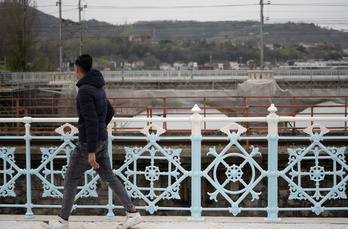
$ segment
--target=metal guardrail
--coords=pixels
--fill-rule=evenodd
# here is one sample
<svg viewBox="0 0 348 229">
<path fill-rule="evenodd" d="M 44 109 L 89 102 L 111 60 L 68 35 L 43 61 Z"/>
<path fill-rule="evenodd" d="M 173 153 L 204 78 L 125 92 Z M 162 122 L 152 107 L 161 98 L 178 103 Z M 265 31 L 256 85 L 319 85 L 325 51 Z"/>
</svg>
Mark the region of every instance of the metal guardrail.
<svg viewBox="0 0 348 229">
<path fill-rule="evenodd" d="M 164 97 L 124 97 L 108 98 L 115 110 L 115 117 L 145 117 L 149 118 L 154 117 L 182 117 L 190 114 L 191 107 L 178 106 L 178 101 L 184 100 L 187 103 L 198 103 L 202 111 L 201 115 L 204 117 L 238 117 L 263 116 L 267 113 L 266 109 L 270 103 L 276 103 L 278 108 L 278 115 L 295 117 L 298 116 L 306 116 L 313 117 L 320 116 L 343 117 L 348 117 L 348 96 L 238 96 L 186 96 L 182 97 L 178 96 L 166 96 Z M 45 117 L 67 118 L 76 116 L 75 98 L 2 98 L 0 101 L 0 118 L 13 117 L 19 118 L 29 116 L 34 118 Z M 139 125 L 133 122 L 118 122 L 113 128 L 114 131 L 131 131 L 139 129 Z M 168 132 L 190 132 L 190 126 L 161 123 L 160 125 Z M 0 125 L 0 131 L 24 133 L 24 128 L 22 125 L 10 123 Z M 282 130 L 290 132 L 295 132 L 299 129 L 303 128 L 304 122 L 288 122 L 278 127 Z M 31 127 L 33 131 L 51 131 L 55 129 L 57 124 L 53 125 L 50 123 L 36 123 Z M 337 131 L 346 131 L 348 128 L 347 122 L 336 122 L 326 126 L 329 129 L 334 129 Z M 257 129 L 266 129 L 266 126 L 256 126 L 251 123 L 247 123 L 248 133 Z M 204 123 L 202 129 L 203 132 L 214 130 L 214 125 Z"/>
<path fill-rule="evenodd" d="M 348 167 L 346 159 L 346 147 L 337 147 L 325 145 L 324 140 L 340 140 L 347 141 L 348 137 L 344 135 L 329 135 L 329 129 L 318 123 L 334 121 L 348 121 L 348 117 L 283 117 L 277 115 L 277 108 L 272 104 L 268 109 L 268 115 L 255 117 L 202 117 L 200 108 L 196 105 L 192 109 L 192 114 L 184 117 L 162 118 L 114 118 L 108 128 L 109 134 L 109 146 L 108 151 L 111 159 L 113 155 L 112 142 L 118 140 L 129 140 L 129 146 L 124 147 L 124 164 L 113 171 L 124 184 L 131 198 L 141 199 L 145 204 L 137 207 L 153 214 L 158 211 L 190 211 L 190 220 L 203 220 L 202 213 L 209 211 L 228 212 L 235 216 L 245 211 L 266 212 L 268 221 L 279 221 L 279 211 L 309 211 L 319 215 L 326 211 L 348 211 L 346 190 L 348 178 Z M 25 117 L 23 118 L 0 118 L 0 123 L 15 122 L 22 123 L 25 127 L 25 136 L 0 136 L 0 140 L 23 140 L 25 144 L 26 166 L 22 168 L 16 164 L 17 147 L 8 147 L 6 141 L 0 148 L 0 196 L 8 198 L 16 198 L 16 181 L 23 175 L 26 179 L 26 202 L 15 204 L 0 204 L 0 208 L 9 207 L 26 208 L 25 218 L 34 218 L 34 208 L 58 208 L 60 205 L 44 205 L 36 201 L 38 195 L 49 198 L 62 197 L 62 185 L 55 183 L 65 175 L 67 159 L 74 148 L 76 129 L 72 124 L 77 123 L 77 118 L 39 118 Z M 79 186 L 77 198 L 97 196 L 96 186 L 99 176 L 92 168 L 85 173 L 84 185 Z M 293 137 L 289 136 L 281 137 L 278 132 L 280 122 L 308 121 L 313 124 L 302 130 L 304 135 Z M 148 123 L 140 131 L 144 136 L 125 135 L 119 136 L 112 131 L 113 124 L 120 122 L 143 122 Z M 188 169 L 182 165 L 182 149 L 178 146 L 174 148 L 162 147 L 160 140 L 173 141 L 183 140 L 191 142 L 191 165 Z M 41 160 L 37 167 L 32 167 L 32 140 L 62 140 L 61 145 L 40 148 Z M 55 131 L 61 136 L 54 136 L 50 133 L 44 136 L 36 136 L 31 133 L 31 124 L 47 122 L 64 123 Z M 191 126 L 190 136 L 166 136 L 166 130 L 155 123 L 184 123 Z M 181 186 L 184 181 L 189 179 L 191 184 L 186 193 L 190 193 L 190 206 L 166 206 L 164 200 L 181 199 Z M 284 140 L 296 142 L 300 141 L 306 147 L 298 148 L 294 145 L 288 148 L 288 162 L 280 165 L 278 144 L 280 140 Z M 243 124 L 250 122 L 259 122 L 267 125 L 267 134 L 252 137 L 244 136 L 246 129 Z M 112 193 L 109 189 L 108 203 L 104 205 L 93 205 L 75 204 L 73 208 L 103 208 L 108 210 L 107 217 L 114 218 L 113 209 L 122 209 L 122 206 L 114 205 Z M 220 130 L 225 136 L 203 136 L 202 131 L 202 123 L 216 123 L 216 128 Z M 244 148 L 241 142 L 245 140 L 258 140 L 267 144 L 267 150 L 252 146 L 250 151 Z M 205 141 L 213 141 L 218 139 L 225 140 L 226 144 L 219 151 L 215 146 L 209 148 L 208 152 L 202 151 Z M 289 188 L 287 192 L 287 199 L 279 199 L 279 182 L 286 183 Z M 40 191 L 32 190 L 33 176 L 41 182 L 44 188 Z M 213 207 L 202 202 L 202 196 L 207 196 L 217 202 Z M 131 144 L 133 140 L 144 141 L 143 147 L 136 147 Z M 251 206 L 250 202 L 261 199 L 267 202 L 264 206 L 259 201 L 257 206 Z M 268 157 L 267 165 L 262 164 L 257 158 L 261 156 Z M 61 170 L 53 165 L 58 161 L 64 161 Z M 290 201 L 299 201 L 298 207 L 290 207 Z M 202 155 L 207 155 L 205 166 L 202 166 Z M 162 178 L 166 180 L 165 185 L 159 185 L 158 180 Z M 210 189 L 206 192 L 201 191 L 208 185 Z M 146 166 L 138 166 L 141 160 Z M 302 165 L 310 161 L 308 168 Z M 266 190 L 261 186 L 266 183 Z"/>
</svg>

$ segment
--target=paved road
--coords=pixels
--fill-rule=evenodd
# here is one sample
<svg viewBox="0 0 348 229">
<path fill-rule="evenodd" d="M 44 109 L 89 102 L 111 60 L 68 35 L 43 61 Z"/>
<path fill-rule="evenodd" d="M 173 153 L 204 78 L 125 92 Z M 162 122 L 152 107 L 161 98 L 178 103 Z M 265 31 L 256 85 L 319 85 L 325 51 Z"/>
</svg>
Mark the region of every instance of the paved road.
<svg viewBox="0 0 348 229">
<path fill-rule="evenodd" d="M 135 229 L 231 229 L 235 228 L 242 229 L 348 229 L 348 218 L 284 218 L 278 222 L 268 222 L 263 219 L 265 218 L 245 217 L 206 217 L 204 221 L 188 221 L 187 217 L 157 216 L 146 216 L 144 222 L 132 228 Z M 70 219 L 70 229 L 109 229 L 116 228 L 116 225 L 125 217 L 118 217 L 114 220 L 107 220 L 102 216 L 72 216 Z M 55 216 L 36 216 L 32 219 L 26 219 L 21 215 L 0 215 L 0 229 L 41 229 L 40 221 L 50 219 Z"/>
</svg>

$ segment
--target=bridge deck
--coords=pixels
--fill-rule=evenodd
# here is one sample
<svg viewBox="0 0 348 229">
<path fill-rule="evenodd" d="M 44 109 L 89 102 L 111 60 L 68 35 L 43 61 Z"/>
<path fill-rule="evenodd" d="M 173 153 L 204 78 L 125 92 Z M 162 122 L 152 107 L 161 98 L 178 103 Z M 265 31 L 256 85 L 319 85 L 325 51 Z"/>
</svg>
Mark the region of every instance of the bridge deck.
<svg viewBox="0 0 348 229">
<path fill-rule="evenodd" d="M 205 221 L 188 221 L 187 217 L 159 216 L 144 216 L 144 222 L 131 228 L 138 229 L 160 229 L 164 228 L 169 229 L 190 229 L 194 228 L 207 229 L 228 229 L 232 228 L 245 229 L 266 229 L 270 228 L 277 229 L 292 229 L 296 228 L 307 229 L 346 229 L 348 224 L 348 218 L 284 218 L 278 222 L 266 222 L 263 218 L 255 217 L 205 217 Z M 122 222 L 124 216 L 117 217 L 115 220 L 106 220 L 105 217 L 99 216 L 72 216 L 70 220 L 70 229 L 85 228 L 91 228 L 106 229 L 115 228 L 118 223 Z M 21 228 L 22 229 L 36 229 L 41 228 L 39 224 L 44 220 L 50 220 L 56 216 L 37 216 L 32 219 L 24 219 L 23 216 L 13 215 L 0 215 L 0 228 L 13 229 Z"/>
</svg>

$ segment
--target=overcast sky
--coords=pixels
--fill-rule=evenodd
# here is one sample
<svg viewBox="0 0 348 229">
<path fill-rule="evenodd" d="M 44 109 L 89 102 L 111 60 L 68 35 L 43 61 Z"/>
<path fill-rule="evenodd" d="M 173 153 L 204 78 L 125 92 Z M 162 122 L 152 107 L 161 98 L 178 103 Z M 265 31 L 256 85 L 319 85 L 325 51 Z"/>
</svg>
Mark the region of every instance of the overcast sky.
<svg viewBox="0 0 348 229">
<path fill-rule="evenodd" d="M 260 21 L 260 0 L 216 0 L 212 1 L 204 0 L 177 0 L 173 1 L 163 0 L 125 0 L 121 1 L 115 0 L 81 0 L 81 5 L 87 5 L 82 14 L 82 19 L 85 20 L 95 19 L 113 24 L 120 24 L 133 23 L 139 21 L 168 20 L 185 20 L 208 21 L 234 21 L 253 20 Z M 348 0 L 274 0 L 270 1 L 264 0 L 264 11 L 265 23 L 291 22 L 304 22 L 313 23 L 321 26 L 348 31 Z M 78 4 L 79 0 L 62 0 L 62 18 L 78 21 Z M 60 0 L 36 0 L 37 6 L 39 10 L 59 18 L 59 7 L 55 4 Z"/>
</svg>

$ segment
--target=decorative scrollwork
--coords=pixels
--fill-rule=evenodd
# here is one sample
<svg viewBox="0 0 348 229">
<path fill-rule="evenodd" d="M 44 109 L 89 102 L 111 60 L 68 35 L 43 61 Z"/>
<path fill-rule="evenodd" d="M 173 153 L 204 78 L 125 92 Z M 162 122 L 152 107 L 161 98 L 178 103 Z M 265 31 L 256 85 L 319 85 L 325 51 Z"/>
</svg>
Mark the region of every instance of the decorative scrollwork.
<svg viewBox="0 0 348 229">
<path fill-rule="evenodd" d="M 8 197 L 10 196 L 15 198 L 16 194 L 14 190 L 15 188 L 15 182 L 22 173 L 23 175 L 23 169 L 21 169 L 15 164 L 15 160 L 14 153 L 16 148 L 12 147 L 10 148 L 4 147 L 0 147 L 0 157 L 3 161 L 2 166 L 3 164 L 2 173 L 2 178 L 3 184 L 0 185 L 0 196 L 4 197 Z"/>
<path fill-rule="evenodd" d="M 145 178 L 150 181 L 152 182 L 158 180 L 160 175 L 160 172 L 159 167 L 152 165 L 151 166 L 147 166 L 145 169 Z"/>
<path fill-rule="evenodd" d="M 60 136 L 63 136 L 67 134 L 71 135 L 72 136 L 73 136 L 78 133 L 78 129 L 74 126 L 69 123 L 65 123 L 65 124 L 55 129 L 55 133 L 56 132 L 60 134 L 62 135 Z M 65 130 L 70 129 L 70 132 Z"/>
<path fill-rule="evenodd" d="M 228 135 L 228 136 L 231 135 L 231 131 L 230 131 L 232 127 L 238 128 L 237 129 L 237 133 L 235 133 L 239 136 L 243 134 L 243 133 L 247 131 L 248 130 L 244 127 L 234 122 L 231 123 L 224 127 L 220 129 L 220 131 Z"/>
<path fill-rule="evenodd" d="M 75 145 L 69 140 L 65 140 L 63 144 L 58 147 L 41 147 L 40 149 L 42 153 L 41 160 L 41 165 L 33 171 L 33 174 L 37 176 L 42 182 L 43 186 L 43 197 L 62 197 L 63 186 L 58 184 L 56 177 L 60 176 L 64 179 L 68 167 L 70 156 L 75 147 Z M 89 170 L 84 173 L 85 179 L 85 184 L 78 188 L 77 198 L 86 197 L 94 197 L 98 196 L 96 190 L 97 179 L 96 181 L 95 177 L 96 172 L 92 169 Z M 57 170 L 57 166 L 55 166 L 55 162 L 63 165 L 60 170 Z"/>
<path fill-rule="evenodd" d="M 318 124 L 317 124 L 307 128 L 306 132 L 311 135 L 312 144 L 306 148 L 288 149 L 289 157 L 287 168 L 283 169 L 288 173 L 281 172 L 280 174 L 289 182 L 290 192 L 289 199 L 308 200 L 314 204 L 312 211 L 319 215 L 324 209 L 323 205 L 326 200 L 335 199 L 347 199 L 346 190 L 346 185 L 348 169 L 344 155 L 346 147 L 325 147 L 320 141 L 320 137 L 327 132 L 326 128 Z M 320 134 L 316 133 L 313 133 L 313 126 L 320 127 Z M 315 165 L 309 167 L 301 164 L 305 162 L 312 163 Z M 327 184 L 332 184 L 332 187 L 328 187 Z M 330 178 L 329 182 L 324 182 Z M 334 169 L 331 171 L 327 168 Z M 313 182 L 305 182 L 309 180 Z"/>
<path fill-rule="evenodd" d="M 156 134 L 154 134 L 158 137 L 167 131 L 164 130 L 164 129 L 155 124 L 151 124 L 145 127 L 141 130 L 139 131 L 148 137 L 151 136 L 152 132 L 151 134 L 152 130 L 151 132 L 152 129 L 156 129 Z"/>
<path fill-rule="evenodd" d="M 258 149 L 252 146 L 252 151 L 250 154 L 242 147 L 238 141 L 240 135 L 247 129 L 235 123 L 233 123 L 220 130 L 228 135 L 230 142 L 220 153 L 217 153 L 215 147 L 209 148 L 207 155 L 211 155 L 215 157 L 214 161 L 208 166 L 204 172 L 204 174 L 209 174 L 210 170 L 213 173 L 212 177 L 208 176 L 205 176 L 210 183 L 215 188 L 215 192 L 208 192 L 208 194 L 212 200 L 218 201 L 217 197 L 220 193 L 231 205 L 229 211 L 234 215 L 240 214 L 241 210 L 238 205 L 249 193 L 252 197 L 252 201 L 259 198 L 262 192 L 255 192 L 254 188 L 266 174 L 266 173 L 252 157 L 256 155 L 261 154 Z M 236 183 L 238 182 L 243 188 L 235 190 L 228 188 L 230 182 Z M 242 151 L 239 153 L 227 153 L 234 145 Z M 245 170 L 251 170 L 251 177 L 246 180 L 244 174 Z M 230 130 L 232 126 L 237 126 L 238 132 L 231 133 Z M 241 163 L 229 164 L 230 161 L 239 161 Z M 221 172 L 218 176 L 219 171 L 224 171 L 224 177 L 221 178 Z M 231 158 L 237 158 L 232 160 Z"/>
<path fill-rule="evenodd" d="M 243 178 L 242 177 L 243 173 L 242 168 L 241 166 L 238 166 L 234 164 L 234 165 L 231 166 L 227 168 L 226 173 L 226 177 L 233 182 L 236 182 Z"/>
<path fill-rule="evenodd" d="M 321 136 L 322 136 L 330 132 L 331 131 L 322 125 L 318 123 L 314 123 L 314 124 L 310 126 L 303 130 L 303 132 L 304 132 L 310 135 L 310 136 L 314 136 L 315 135 L 313 131 L 314 128 L 319 127 L 320 129 L 320 133 L 317 133 Z"/>
<path fill-rule="evenodd" d="M 325 171 L 324 167 L 320 166 L 313 166 L 312 168 L 311 166 L 309 173 L 310 179 L 316 182 L 320 182 L 320 181 L 324 180 L 325 176 Z"/>
<path fill-rule="evenodd" d="M 125 147 L 126 154 L 124 164 L 117 170 L 115 172 L 124 182 L 127 191 L 130 196 L 134 198 L 140 198 L 149 204 L 146 208 L 151 214 L 158 210 L 156 203 L 164 199 L 180 199 L 179 191 L 182 180 L 188 176 L 188 172 L 181 166 L 181 160 L 180 156 L 182 149 L 163 148 L 157 144 L 157 140 L 154 138 L 144 147 Z M 168 182 L 165 188 L 159 184 L 160 178 L 165 178 Z M 144 164 L 147 160 L 149 164 L 142 169 L 138 165 L 139 160 Z M 143 180 L 142 186 L 139 182 L 134 183 L 139 180 Z M 157 136 L 152 133 L 152 134 L 147 137 Z M 149 134 L 147 130 L 149 127 L 144 132 Z"/>
</svg>

